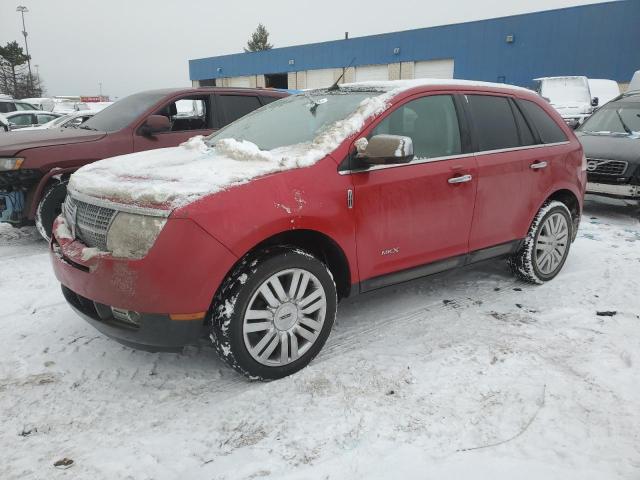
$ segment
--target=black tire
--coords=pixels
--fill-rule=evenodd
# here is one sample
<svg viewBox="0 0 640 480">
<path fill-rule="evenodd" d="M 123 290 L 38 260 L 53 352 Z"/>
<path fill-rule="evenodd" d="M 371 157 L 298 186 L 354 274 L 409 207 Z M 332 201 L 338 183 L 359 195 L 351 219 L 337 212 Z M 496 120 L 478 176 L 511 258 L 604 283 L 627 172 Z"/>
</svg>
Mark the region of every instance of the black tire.
<svg viewBox="0 0 640 480">
<path fill-rule="evenodd" d="M 50 241 L 52 232 L 53 223 L 55 219 L 62 212 L 62 205 L 65 199 L 67 192 L 67 181 L 61 181 L 50 186 L 46 189 L 39 203 L 37 208 L 35 221 L 37 229 L 40 234 L 45 240 Z"/>
<path fill-rule="evenodd" d="M 276 246 L 244 257 L 224 281 L 215 297 L 211 311 L 210 325 L 211 331 L 210 337 L 219 355 L 226 363 L 237 371 L 253 380 L 267 380 L 278 379 L 292 374 L 307 366 L 322 348 L 329 335 L 335 319 L 337 304 L 336 287 L 332 276 L 327 267 L 322 261 L 302 250 L 287 246 Z M 290 269 L 300 269 L 311 273 L 319 283 L 325 294 L 326 306 L 323 323 L 318 335 L 307 351 L 286 365 L 270 366 L 259 363 L 251 354 L 245 343 L 243 326 L 245 314 L 252 299 L 262 285 L 274 275 Z"/>
<path fill-rule="evenodd" d="M 574 224 L 573 224 L 570 211 L 566 205 L 562 202 L 553 200 L 545 203 L 540 209 L 536 215 L 530 227 L 528 234 L 520 248 L 509 260 L 510 267 L 515 275 L 520 279 L 529 283 L 538 284 L 542 284 L 555 278 L 564 266 L 570 250 L 571 242 L 574 236 L 573 233 Z M 548 218 L 556 214 L 562 215 L 565 219 L 568 230 L 566 244 L 566 248 L 558 265 L 551 271 L 546 273 L 542 271 L 538 261 L 538 256 L 536 252 L 536 247 L 539 237 Z"/>
</svg>

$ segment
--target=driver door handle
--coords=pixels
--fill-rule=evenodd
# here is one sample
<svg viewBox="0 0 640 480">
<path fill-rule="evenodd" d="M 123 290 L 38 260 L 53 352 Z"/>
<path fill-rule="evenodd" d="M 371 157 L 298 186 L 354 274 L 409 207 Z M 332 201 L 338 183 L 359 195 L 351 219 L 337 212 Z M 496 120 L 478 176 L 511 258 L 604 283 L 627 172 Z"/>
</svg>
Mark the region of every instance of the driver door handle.
<svg viewBox="0 0 640 480">
<path fill-rule="evenodd" d="M 531 170 L 532 169 L 535 170 L 546 168 L 548 165 L 549 164 L 545 161 L 537 161 L 530 165 Z"/>
<path fill-rule="evenodd" d="M 448 179 L 448 183 L 451 184 L 457 184 L 469 182 L 473 179 L 472 175 L 467 174 L 465 175 L 453 177 Z"/>
</svg>

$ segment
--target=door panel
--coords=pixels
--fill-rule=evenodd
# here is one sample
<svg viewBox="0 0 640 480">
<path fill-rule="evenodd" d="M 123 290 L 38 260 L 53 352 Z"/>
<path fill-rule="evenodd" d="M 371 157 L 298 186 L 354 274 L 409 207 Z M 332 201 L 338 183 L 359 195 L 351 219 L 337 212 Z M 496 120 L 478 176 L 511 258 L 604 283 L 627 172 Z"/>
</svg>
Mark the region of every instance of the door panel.
<svg viewBox="0 0 640 480">
<path fill-rule="evenodd" d="M 421 265 L 450 257 L 467 253 L 469 235 L 473 213 L 476 190 L 475 181 L 456 184 L 449 183 L 450 178 L 465 175 L 476 176 L 476 159 L 472 156 L 429 162 L 353 174 L 354 194 L 354 210 L 356 229 L 359 273 L 362 280 Z"/>
</svg>

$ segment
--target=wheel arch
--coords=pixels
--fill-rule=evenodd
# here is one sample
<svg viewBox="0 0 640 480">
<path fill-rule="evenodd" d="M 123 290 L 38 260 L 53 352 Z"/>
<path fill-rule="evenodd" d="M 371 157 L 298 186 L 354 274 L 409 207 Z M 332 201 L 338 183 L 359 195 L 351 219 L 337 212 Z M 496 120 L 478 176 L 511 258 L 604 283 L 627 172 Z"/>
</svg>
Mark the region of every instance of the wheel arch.
<svg viewBox="0 0 640 480">
<path fill-rule="evenodd" d="M 239 262 L 248 255 L 265 249 L 265 248 L 279 245 L 297 247 L 314 255 L 325 263 L 333 276 L 339 298 L 345 298 L 351 295 L 351 270 L 347 255 L 337 242 L 327 235 L 316 230 L 306 229 L 298 229 L 280 232 L 272 235 L 250 248 L 240 258 Z"/>
</svg>

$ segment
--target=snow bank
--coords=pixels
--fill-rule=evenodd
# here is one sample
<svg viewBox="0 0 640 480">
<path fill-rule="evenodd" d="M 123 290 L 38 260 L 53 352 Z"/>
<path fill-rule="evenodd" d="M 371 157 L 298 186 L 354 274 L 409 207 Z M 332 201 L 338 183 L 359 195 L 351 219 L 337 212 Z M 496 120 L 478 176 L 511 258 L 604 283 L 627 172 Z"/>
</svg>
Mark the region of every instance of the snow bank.
<svg viewBox="0 0 640 480">
<path fill-rule="evenodd" d="M 202 136 L 193 137 L 179 146 L 125 155 L 96 162 L 79 169 L 71 178 L 68 187 L 69 191 L 123 203 L 143 205 L 155 204 L 171 208 L 177 208 L 203 197 L 250 181 L 258 177 L 277 172 L 311 166 L 333 151 L 345 140 L 361 130 L 367 119 L 384 111 L 390 99 L 397 93 L 397 89 L 364 100 L 350 116 L 328 126 L 311 142 L 264 151 L 251 142 L 232 139 L 217 140 L 215 147 L 209 146 Z"/>
</svg>

